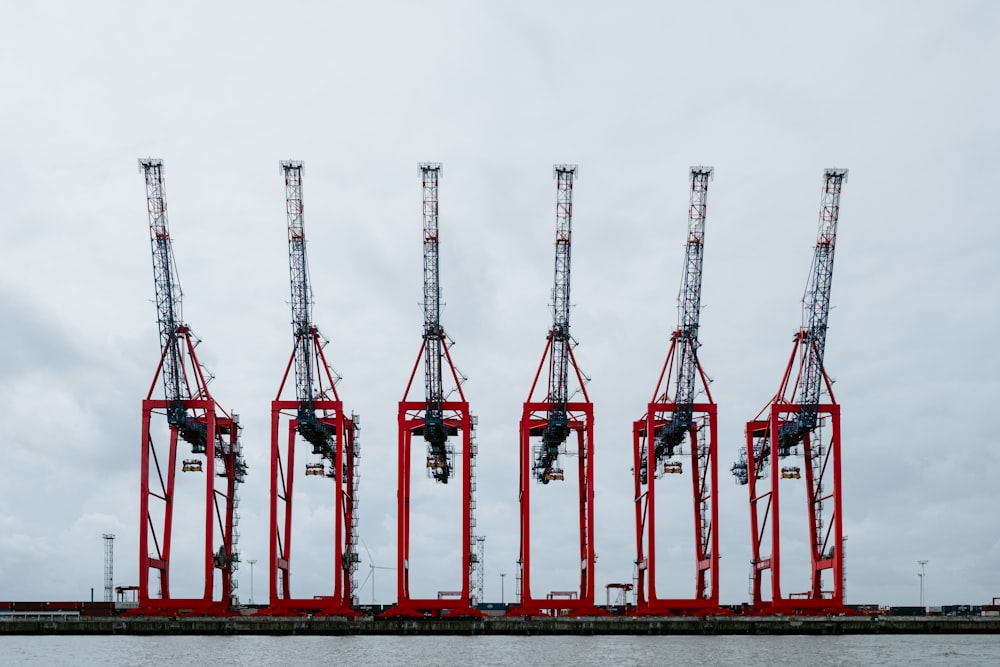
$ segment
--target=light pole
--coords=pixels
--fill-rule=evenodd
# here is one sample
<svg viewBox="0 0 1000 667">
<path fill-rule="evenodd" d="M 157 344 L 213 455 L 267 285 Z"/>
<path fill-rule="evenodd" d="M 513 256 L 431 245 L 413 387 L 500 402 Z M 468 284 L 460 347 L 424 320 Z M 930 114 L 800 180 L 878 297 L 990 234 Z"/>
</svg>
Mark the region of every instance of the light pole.
<svg viewBox="0 0 1000 667">
<path fill-rule="evenodd" d="M 500 574 L 501 580 L 501 603 L 505 605 L 505 596 L 504 589 L 505 591 L 504 583 L 506 574 L 501 572 Z"/>
<path fill-rule="evenodd" d="M 918 573 L 920 580 L 920 606 L 926 609 L 925 605 L 924 588 L 925 566 L 929 561 L 927 560 L 917 560 L 918 564 L 920 565 L 921 569 L 920 573 Z"/>
<path fill-rule="evenodd" d="M 255 559 L 248 559 L 247 562 L 249 563 L 251 571 L 251 584 L 249 602 L 250 605 L 254 604 L 253 600 L 254 584 L 254 564 L 258 561 Z"/>
</svg>

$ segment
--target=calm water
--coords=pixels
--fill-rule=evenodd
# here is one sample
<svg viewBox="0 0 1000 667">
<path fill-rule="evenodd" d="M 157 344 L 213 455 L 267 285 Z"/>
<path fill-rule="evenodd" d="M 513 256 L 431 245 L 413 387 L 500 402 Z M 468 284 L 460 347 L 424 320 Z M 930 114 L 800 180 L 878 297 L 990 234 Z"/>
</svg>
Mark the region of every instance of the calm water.
<svg viewBox="0 0 1000 667">
<path fill-rule="evenodd" d="M 145 637 L 123 636 L 79 637 L 0 636 L 0 665 L 96 665 L 127 666 L 204 665 L 252 665 L 259 667 L 274 665 L 404 665 L 408 667 L 427 665 L 606 665 L 806 665 L 812 667 L 875 665 L 916 667 L 923 665 L 1000 665 L 1000 635 L 950 635 L 946 636 L 722 637 L 258 637 Z"/>
</svg>

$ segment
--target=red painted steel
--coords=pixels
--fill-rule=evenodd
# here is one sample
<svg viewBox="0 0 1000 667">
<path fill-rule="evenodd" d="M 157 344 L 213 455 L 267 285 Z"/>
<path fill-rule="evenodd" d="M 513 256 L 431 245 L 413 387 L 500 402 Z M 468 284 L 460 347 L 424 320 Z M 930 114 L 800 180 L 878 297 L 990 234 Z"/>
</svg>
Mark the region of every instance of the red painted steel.
<svg viewBox="0 0 1000 667">
<path fill-rule="evenodd" d="M 177 330 L 184 381 L 189 384 L 190 399 L 184 399 L 184 407 L 206 428 L 208 451 L 191 455 L 204 458 L 204 511 L 202 518 L 204 549 L 202 558 L 203 592 L 200 598 L 179 598 L 172 595 L 170 582 L 176 475 L 178 464 L 179 433 L 177 427 L 170 426 L 165 459 L 160 455 L 151 435 L 152 420 L 166 417 L 168 401 L 152 398 L 163 366 L 164 350 L 146 398 L 142 404 L 142 435 L 139 551 L 140 555 L 140 575 L 138 607 L 126 613 L 145 615 L 175 615 L 179 613 L 198 615 L 224 615 L 233 613 L 234 538 L 235 489 L 240 466 L 238 421 L 223 410 L 211 396 L 195 351 L 195 342 L 189 329 L 182 324 Z M 183 528 L 197 528 L 198 517 L 181 517 Z M 150 578 L 158 576 L 158 592 L 153 594 Z"/>
<path fill-rule="evenodd" d="M 583 401 L 566 402 L 567 423 L 569 430 L 568 443 L 575 443 L 578 464 L 576 471 L 579 483 L 579 528 L 580 582 L 578 591 L 562 591 L 547 593 L 544 598 L 533 594 L 531 587 L 531 543 L 530 536 L 532 489 L 537 480 L 533 472 L 534 457 L 532 439 L 540 436 L 549 423 L 549 413 L 553 405 L 548 399 L 538 400 L 535 395 L 542 369 L 546 367 L 551 350 L 552 337 L 551 332 L 524 405 L 520 425 L 520 555 L 519 559 L 521 588 L 519 602 L 508 609 L 507 616 L 570 615 L 604 615 L 608 613 L 595 605 L 594 506 L 594 425 L 593 405 L 586 391 L 584 377 L 577 364 L 572 348 L 568 349 L 570 365 L 578 382 Z"/>
<path fill-rule="evenodd" d="M 424 356 L 424 342 L 422 344 L 398 409 L 398 445 L 397 538 L 397 604 L 383 613 L 382 617 L 422 617 L 426 615 L 467 616 L 477 617 L 484 615 L 473 606 L 471 582 L 472 553 L 473 461 L 475 450 L 473 435 L 474 420 L 463 392 L 460 376 L 453 363 L 447 340 L 442 338 L 441 344 L 446 366 L 456 386 L 459 401 L 442 401 L 440 405 L 444 425 L 452 438 L 458 438 L 461 446 L 461 483 L 462 527 L 461 590 L 451 597 L 417 598 L 410 595 L 410 499 L 412 479 L 411 470 L 412 450 L 414 435 L 421 441 L 427 410 L 427 402 L 423 400 L 411 400 L 409 395 L 416 375 Z"/>
<path fill-rule="evenodd" d="M 824 364 L 824 360 L 841 192 L 849 171 L 845 169 L 825 169 L 818 232 L 809 282 L 803 300 L 803 325 L 795 337 L 793 348 L 778 390 L 769 403 L 746 427 L 746 449 L 732 469 L 739 482 L 749 484 L 753 557 L 751 577 L 754 613 L 847 614 L 844 604 L 844 544 L 842 510 L 840 414 Z M 784 595 L 781 565 L 782 531 L 781 488 L 804 483 L 808 525 L 809 585 L 806 591 Z M 805 471 L 803 483 L 801 468 L 779 462 L 797 453 L 801 446 Z M 770 595 L 768 597 L 763 578 L 770 575 Z M 832 574 L 832 583 L 822 581 L 825 573 Z M 770 476 L 770 484 L 758 484 Z"/>
<path fill-rule="evenodd" d="M 830 402 L 818 404 L 818 427 L 805 435 L 801 442 L 809 529 L 809 562 L 810 576 L 808 590 L 785 595 L 782 590 L 781 560 L 782 528 L 780 517 L 781 485 L 801 482 L 797 479 L 782 477 L 781 458 L 775 451 L 781 425 L 796 418 L 803 408 L 792 401 L 800 379 L 807 341 L 801 333 L 796 336 L 792 354 L 786 368 L 778 394 L 746 427 L 746 448 L 752 536 L 752 611 L 759 614 L 839 614 L 850 613 L 844 604 L 844 573 L 841 458 L 840 406 L 835 400 L 830 379 L 824 369 L 821 376 Z M 832 580 L 824 584 L 823 573 L 832 574 Z M 764 575 L 769 575 L 770 587 L 765 586 Z"/>
<path fill-rule="evenodd" d="M 295 495 L 296 445 L 309 445 L 297 437 L 297 411 L 301 403 L 297 399 L 281 399 L 296 357 L 294 349 L 287 365 L 271 410 L 270 528 L 269 607 L 257 613 L 268 615 L 294 615 L 301 614 L 355 616 L 360 614 L 353 607 L 353 572 L 358 568 L 352 528 L 356 500 L 352 483 L 358 461 L 355 418 L 346 415 L 329 365 L 326 360 L 318 331 L 313 326 L 308 340 L 300 343 L 313 346 L 316 376 L 319 381 L 319 395 L 332 397 L 328 399 L 314 399 L 311 404 L 319 422 L 332 427 L 336 434 L 335 469 L 322 476 L 324 480 L 332 477 L 334 508 L 334 532 L 331 538 L 333 550 L 330 558 L 335 572 L 330 590 L 307 597 L 293 597 L 291 586 L 293 532 L 293 506 Z"/>
<path fill-rule="evenodd" d="M 694 563 L 694 595 L 689 598 L 662 598 L 658 596 L 656 586 L 657 567 L 656 546 L 657 516 L 655 498 L 657 482 L 660 462 L 653 453 L 655 435 L 677 411 L 677 403 L 670 400 L 665 391 L 673 372 L 679 337 L 674 335 L 652 401 L 648 404 L 646 415 L 633 423 L 634 486 L 637 556 L 636 615 L 699 615 L 724 613 L 719 604 L 719 579 L 718 520 L 717 407 L 708 388 L 709 384 L 700 364 L 696 362 L 697 376 L 706 395 L 706 401 L 692 404 L 692 425 L 687 439 L 690 470 L 676 477 L 690 476 L 693 500 L 695 558 Z M 685 508 L 679 507 L 665 519 L 682 517 Z M 645 484 L 642 473 L 643 451 L 647 451 Z"/>
</svg>

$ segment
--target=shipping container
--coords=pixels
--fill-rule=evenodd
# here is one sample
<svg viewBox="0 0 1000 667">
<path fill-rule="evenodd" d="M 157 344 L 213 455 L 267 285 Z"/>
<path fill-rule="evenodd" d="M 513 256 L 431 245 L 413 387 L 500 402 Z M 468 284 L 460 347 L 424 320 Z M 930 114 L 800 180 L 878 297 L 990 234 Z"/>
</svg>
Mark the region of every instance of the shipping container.
<svg viewBox="0 0 1000 667">
<path fill-rule="evenodd" d="M 115 602 L 83 602 L 81 608 L 81 615 L 86 616 L 113 616 L 115 609 Z"/>
<path fill-rule="evenodd" d="M 889 611 L 889 616 L 926 616 L 926 608 L 919 606 L 892 606 Z"/>
</svg>

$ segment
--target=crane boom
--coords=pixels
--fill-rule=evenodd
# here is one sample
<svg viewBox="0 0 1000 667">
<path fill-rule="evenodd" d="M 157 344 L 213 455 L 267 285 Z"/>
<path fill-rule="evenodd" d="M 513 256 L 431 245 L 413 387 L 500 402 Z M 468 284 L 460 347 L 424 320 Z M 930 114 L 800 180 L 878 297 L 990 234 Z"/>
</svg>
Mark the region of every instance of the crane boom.
<svg viewBox="0 0 1000 667">
<path fill-rule="evenodd" d="M 311 285 L 309 278 L 303 217 L 302 182 L 303 163 L 299 161 L 282 161 L 280 165 L 285 179 L 288 232 L 292 322 L 296 345 L 295 367 L 297 399 L 305 410 L 311 408 L 313 397 L 311 346 L 304 343 L 308 340 L 311 324 L 310 310 L 312 303 Z"/>
<path fill-rule="evenodd" d="M 179 284 L 168 226 L 162 159 L 140 158 L 138 162 L 145 178 L 154 274 L 155 295 L 162 354 L 161 367 L 167 407 L 168 424 L 177 428 L 182 438 L 191 444 L 195 452 L 205 452 L 207 436 L 205 425 L 188 416 L 184 401 L 191 398 L 184 373 L 180 337 L 189 335 L 190 331 L 182 317 L 182 291 Z"/>
<path fill-rule="evenodd" d="M 825 345 L 829 314 L 834 256 L 842 185 L 847 179 L 848 169 L 829 168 L 825 170 L 817 241 L 814 253 L 809 282 L 803 298 L 803 323 L 798 336 L 803 344 L 804 356 L 802 363 L 797 402 L 801 407 L 797 420 L 783 424 L 779 432 L 779 455 L 785 454 L 816 426 L 820 396 L 822 388 Z"/>
<path fill-rule="evenodd" d="M 554 166 L 553 172 L 557 182 L 556 231 L 553 298 L 553 325 L 550 332 L 549 381 L 548 400 L 550 404 L 548 423 L 543 433 L 543 442 L 535 468 L 539 481 L 548 482 L 548 472 L 558 457 L 560 447 L 569 435 L 567 406 L 568 391 L 569 350 L 571 341 L 569 330 L 571 235 L 573 185 L 578 165 L 560 164 Z"/>
<path fill-rule="evenodd" d="M 673 334 L 679 346 L 680 353 L 677 370 L 674 399 L 676 409 L 672 419 L 657 435 L 655 453 L 657 459 L 672 456 L 676 446 L 682 442 L 691 426 L 696 385 L 698 338 L 700 312 L 705 223 L 706 218 L 708 185 L 715 170 L 711 167 L 690 167 L 690 189 L 687 236 L 684 267 L 678 301 L 678 328 Z"/>
<path fill-rule="evenodd" d="M 200 615 L 228 614 L 235 607 L 238 563 L 239 486 L 245 479 L 248 467 L 243 456 L 239 415 L 224 411 L 210 394 L 207 375 L 195 352 L 198 341 L 182 317 L 182 298 L 168 225 L 162 159 L 141 158 L 137 161 L 145 180 L 154 273 L 155 300 L 162 349 L 159 364 L 142 407 L 142 437 L 139 553 L 141 578 L 138 588 L 138 608 L 144 613 L 176 613 L 181 608 Z M 179 598 L 170 594 L 171 546 L 179 484 L 175 485 L 177 468 L 182 472 L 205 472 L 203 545 L 204 589 L 201 597 Z M 153 418 L 166 417 L 169 435 L 166 453 L 158 455 L 153 436 L 163 425 L 153 426 Z M 189 443 L 196 458 L 179 460 L 178 448 L 182 440 Z M 161 375 L 166 400 L 153 399 Z M 179 519 L 185 523 L 197 519 L 198 513 L 184 511 Z M 150 585 L 153 576 L 159 576 L 159 591 L 151 596 Z M 214 593 L 216 580 L 222 584 L 218 599 Z"/>
<path fill-rule="evenodd" d="M 304 227 L 303 182 L 304 162 L 287 160 L 279 162 L 285 181 L 288 231 L 291 302 L 294 343 L 294 363 L 296 383 L 297 415 L 297 430 L 302 437 L 312 444 L 314 453 L 321 454 L 334 461 L 336 432 L 332 427 L 318 419 L 314 405 L 316 394 L 314 371 L 315 361 L 313 351 L 314 341 L 319 335 L 318 330 L 312 321 L 310 313 L 313 301 L 308 265 Z"/>
<path fill-rule="evenodd" d="M 745 424 L 745 444 L 731 470 L 739 485 L 748 485 L 752 544 L 750 588 L 754 613 L 823 614 L 843 613 L 845 573 L 841 461 L 841 407 L 835 399 L 831 381 L 826 372 L 824 355 L 830 307 L 833 267 L 842 188 L 849 170 L 830 168 L 824 171 L 818 234 L 802 306 L 802 324 L 793 339 L 793 347 L 777 392 L 756 416 Z M 785 480 L 803 480 L 809 546 L 808 551 L 809 590 L 784 596 L 781 560 L 782 545 L 795 544 L 794 554 L 803 553 L 798 544 L 782 538 L 782 517 L 785 506 L 781 498 Z M 801 453 L 805 470 L 796 465 L 780 465 L 780 460 Z M 823 578 L 832 574 L 832 588 Z"/>
<path fill-rule="evenodd" d="M 424 329 L 425 397 L 426 405 L 423 437 L 428 444 L 429 455 L 442 464 L 433 469 L 434 479 L 446 484 L 451 474 L 445 443 L 448 437 L 448 430 L 444 423 L 442 365 L 444 334 L 440 321 L 439 241 L 438 228 L 438 184 L 442 169 L 441 163 L 424 162 L 419 165 L 422 178 L 423 200 Z"/>
</svg>

